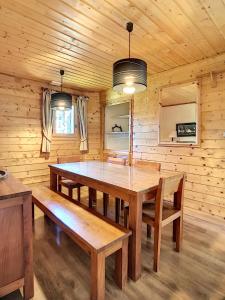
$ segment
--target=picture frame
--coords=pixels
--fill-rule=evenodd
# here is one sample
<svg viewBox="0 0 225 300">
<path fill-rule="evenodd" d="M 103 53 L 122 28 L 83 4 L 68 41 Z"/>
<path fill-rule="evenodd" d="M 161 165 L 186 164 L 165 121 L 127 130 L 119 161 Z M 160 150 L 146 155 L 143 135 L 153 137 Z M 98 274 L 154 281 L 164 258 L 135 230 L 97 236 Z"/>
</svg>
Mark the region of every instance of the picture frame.
<svg viewBox="0 0 225 300">
<path fill-rule="evenodd" d="M 177 123 L 176 126 L 177 137 L 191 137 L 196 136 L 196 122 L 191 122 L 189 123 Z"/>
</svg>

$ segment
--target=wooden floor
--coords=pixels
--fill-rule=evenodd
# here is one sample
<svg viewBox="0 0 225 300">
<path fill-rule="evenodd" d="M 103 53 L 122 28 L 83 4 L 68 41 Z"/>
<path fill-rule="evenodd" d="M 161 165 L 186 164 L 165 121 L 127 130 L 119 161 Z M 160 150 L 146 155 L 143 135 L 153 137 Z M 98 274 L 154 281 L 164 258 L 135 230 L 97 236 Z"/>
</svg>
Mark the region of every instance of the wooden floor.
<svg viewBox="0 0 225 300">
<path fill-rule="evenodd" d="M 153 245 L 152 241 L 146 239 L 146 230 L 143 226 L 143 241 L 142 245 L 143 261 L 143 273 L 141 279 L 135 283 L 130 280 L 124 292 L 122 292 L 118 289 L 113 280 L 113 261 L 111 257 L 107 258 L 106 281 L 106 299 L 128 300 L 147 299 L 155 300 L 162 299 L 181 300 L 225 299 L 225 221 L 201 215 L 188 211 L 185 215 L 183 251 L 179 254 L 173 251 L 173 244 L 171 238 L 172 228 L 168 225 L 163 232 L 160 272 L 156 274 L 152 270 L 152 255 Z M 35 300 L 70 300 L 74 299 L 85 300 L 89 299 L 89 265 L 90 261 L 88 256 L 55 226 L 41 216 L 35 220 L 34 243 Z M 22 299 L 20 292 L 18 291 L 4 298 L 4 300 L 18 300 Z M 101 201 L 98 201 L 99 208 L 101 208 Z"/>
</svg>

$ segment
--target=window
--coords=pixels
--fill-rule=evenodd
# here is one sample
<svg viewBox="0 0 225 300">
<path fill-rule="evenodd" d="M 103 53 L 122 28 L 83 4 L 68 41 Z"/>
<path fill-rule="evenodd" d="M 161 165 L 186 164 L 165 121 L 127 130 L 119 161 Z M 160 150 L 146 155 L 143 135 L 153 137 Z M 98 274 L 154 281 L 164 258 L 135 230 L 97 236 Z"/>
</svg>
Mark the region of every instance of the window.
<svg viewBox="0 0 225 300">
<path fill-rule="evenodd" d="M 54 117 L 53 124 L 53 134 L 60 135 L 74 134 L 75 132 L 75 109 L 73 105 L 71 110 L 56 110 L 55 109 L 53 119 Z"/>
</svg>

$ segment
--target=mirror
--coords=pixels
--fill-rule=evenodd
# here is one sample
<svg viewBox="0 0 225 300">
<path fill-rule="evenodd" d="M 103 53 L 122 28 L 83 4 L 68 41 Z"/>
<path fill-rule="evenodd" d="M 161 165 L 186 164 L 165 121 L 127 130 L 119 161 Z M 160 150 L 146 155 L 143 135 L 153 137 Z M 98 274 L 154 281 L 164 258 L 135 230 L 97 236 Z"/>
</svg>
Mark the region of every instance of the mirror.
<svg viewBox="0 0 225 300">
<path fill-rule="evenodd" d="M 130 105 L 128 101 L 124 103 L 109 105 L 105 106 L 105 131 L 104 148 L 107 150 L 124 151 L 128 151 L 129 147 L 129 129 L 130 113 L 129 108 L 130 110 Z"/>
<path fill-rule="evenodd" d="M 188 83 L 161 88 L 160 93 L 160 106 L 159 129 L 159 144 L 162 145 L 174 145 L 172 146 L 190 145 L 190 146 L 199 144 L 199 130 L 200 126 L 199 121 L 199 86 L 198 82 L 191 82 L 193 83 Z"/>
</svg>

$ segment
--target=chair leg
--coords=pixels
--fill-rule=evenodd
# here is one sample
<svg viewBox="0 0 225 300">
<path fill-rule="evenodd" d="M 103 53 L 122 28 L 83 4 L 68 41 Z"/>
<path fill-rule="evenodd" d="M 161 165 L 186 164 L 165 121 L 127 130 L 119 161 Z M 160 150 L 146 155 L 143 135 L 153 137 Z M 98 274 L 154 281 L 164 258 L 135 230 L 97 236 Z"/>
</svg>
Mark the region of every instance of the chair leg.
<svg viewBox="0 0 225 300">
<path fill-rule="evenodd" d="M 115 206 L 115 219 L 116 223 L 119 223 L 120 216 L 121 206 L 121 200 L 120 198 L 116 198 L 115 201 L 116 201 Z"/>
<path fill-rule="evenodd" d="M 124 200 L 121 200 L 121 210 L 124 210 Z"/>
<path fill-rule="evenodd" d="M 176 246 L 175 248 L 177 252 L 180 252 L 182 244 L 183 234 L 183 220 L 181 216 L 180 218 L 179 218 L 174 221 L 176 221 L 175 225 L 176 223 Z"/>
<path fill-rule="evenodd" d="M 147 238 L 150 238 L 151 240 L 151 227 L 148 223 L 147 225 Z"/>
<path fill-rule="evenodd" d="M 105 193 L 103 193 L 103 215 L 106 216 L 108 215 L 108 211 L 109 199 L 109 195 Z"/>
<path fill-rule="evenodd" d="M 161 226 L 158 225 L 154 227 L 154 259 L 153 268 L 155 272 L 158 272 L 159 270 L 160 255 L 161 245 Z"/>
<path fill-rule="evenodd" d="M 35 218 L 35 209 L 33 201 L 32 203 L 32 225 L 34 228 Z"/>
<path fill-rule="evenodd" d="M 123 289 L 125 286 L 127 282 L 128 266 L 128 239 L 124 239 L 122 243 L 122 248 L 120 249 L 116 252 L 115 263 L 115 280 L 120 289 Z"/>
<path fill-rule="evenodd" d="M 91 254 L 91 300 L 104 300 L 105 298 L 105 257 L 103 253 L 102 252 L 98 253 L 97 253 L 93 251 Z"/>
<path fill-rule="evenodd" d="M 125 208 L 124 211 L 124 227 L 127 228 L 128 228 L 128 222 L 129 224 L 128 219 L 129 217 L 128 212 L 129 214 L 128 208 Z"/>
<path fill-rule="evenodd" d="M 176 242 L 176 221 L 178 220 L 174 220 L 173 223 L 173 234 L 172 238 L 173 242 Z M 173 202 L 174 201 L 173 205 L 176 210 L 178 204 L 177 201 L 177 194 L 175 195 L 174 196 Z"/>
<path fill-rule="evenodd" d="M 32 218 L 34 221 L 35 213 L 34 203 L 32 201 Z"/>
<path fill-rule="evenodd" d="M 172 238 L 173 242 L 176 242 L 176 220 L 174 220 L 173 223 L 173 234 Z"/>
<path fill-rule="evenodd" d="M 81 197 L 80 198 L 81 195 L 81 189 L 79 186 L 77 189 L 77 199 L 80 203 Z"/>
<path fill-rule="evenodd" d="M 70 198 L 73 198 L 73 189 L 71 188 L 68 189 L 68 194 Z"/>
<path fill-rule="evenodd" d="M 57 178 L 57 189 L 60 193 L 62 191 L 62 187 L 60 183 L 62 178 L 62 176 L 58 175 Z"/>
<path fill-rule="evenodd" d="M 97 193 L 95 189 L 89 187 L 88 189 L 89 193 L 89 208 L 93 208 L 93 203 L 96 203 L 97 195 Z"/>
</svg>

